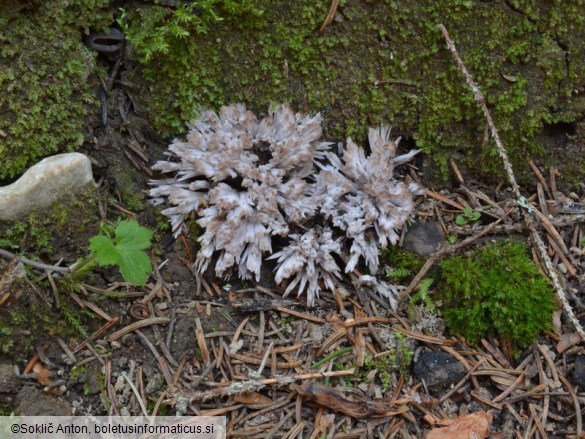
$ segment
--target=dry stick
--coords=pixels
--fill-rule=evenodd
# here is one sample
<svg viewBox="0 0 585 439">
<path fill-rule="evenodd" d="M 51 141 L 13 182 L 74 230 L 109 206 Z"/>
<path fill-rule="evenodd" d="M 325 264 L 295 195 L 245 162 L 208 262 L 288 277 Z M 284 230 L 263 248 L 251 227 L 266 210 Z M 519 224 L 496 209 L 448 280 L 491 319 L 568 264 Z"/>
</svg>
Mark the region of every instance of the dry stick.
<svg viewBox="0 0 585 439">
<path fill-rule="evenodd" d="M 205 366 L 208 366 L 211 362 L 211 361 L 204 334 L 200 318 L 196 316 L 195 321 L 195 334 L 197 343 L 200 350 L 203 361 Z"/>
<path fill-rule="evenodd" d="M 167 385 L 172 385 L 173 381 L 173 372 L 170 368 L 164 357 L 162 357 L 154 346 L 150 341 L 140 330 L 136 329 L 136 333 L 140 338 L 144 344 L 148 347 L 154 356 L 165 379 Z"/>
<path fill-rule="evenodd" d="M 570 394 L 573 403 L 575 408 L 576 416 L 576 422 L 577 436 L 581 438 L 582 428 L 582 421 L 581 410 L 578 398 L 573 387 L 569 381 L 561 374 L 558 375 L 560 379 L 567 389 Z"/>
<path fill-rule="evenodd" d="M 281 306 L 277 306 L 274 310 L 284 313 L 303 319 L 317 323 L 323 324 L 328 323 L 323 319 L 309 314 L 303 313 L 286 308 Z"/>
<path fill-rule="evenodd" d="M 480 360 L 470 369 L 468 371 L 466 375 L 452 388 L 439 399 L 439 403 L 441 403 L 447 399 L 453 394 L 459 390 L 469 379 L 478 367 L 482 364 L 482 360 Z"/>
<path fill-rule="evenodd" d="M 61 338 L 57 337 L 57 341 L 60 346 L 67 356 L 73 363 L 73 364 L 77 363 L 77 359 L 75 357 L 73 353 Z"/>
<path fill-rule="evenodd" d="M 60 302 L 59 291 L 53 278 L 50 273 L 50 271 L 47 271 L 46 273 L 54 294 L 55 302 L 55 307 L 60 310 Z"/>
<path fill-rule="evenodd" d="M 514 193 L 519 200 L 522 196 L 514 175 L 508 156 L 486 104 L 485 99 L 481 91 L 466 68 L 459 54 L 444 25 L 440 24 L 438 26 L 441 31 L 450 50 L 460 70 L 464 75 L 467 83 L 471 89 L 477 102 L 481 108 L 495 142 Z M 531 234 L 531 238 L 536 245 L 546 269 L 564 309 L 572 323 L 581 337 L 585 340 L 585 331 L 577 319 L 561 285 L 559 279 L 546 250 L 544 243 L 536 228 L 532 217 L 524 213 L 523 216 L 525 223 Z"/>
<path fill-rule="evenodd" d="M 119 319 L 117 317 L 112 319 L 103 325 L 93 334 L 74 348 L 72 353 L 75 353 L 79 351 L 85 346 L 89 343 L 96 339 L 111 327 L 118 323 Z"/>
<path fill-rule="evenodd" d="M 135 396 L 143 412 L 144 416 L 148 417 L 148 412 L 145 404 L 143 399 L 140 394 L 136 386 L 125 372 L 122 372 L 122 377 L 126 380 Z"/>
<path fill-rule="evenodd" d="M 536 366 L 537 365 L 539 373 L 539 378 L 540 384 L 546 386 L 543 388 L 548 389 L 549 385 L 547 376 L 543 368 L 543 366 L 537 351 L 533 345 L 533 355 Z M 544 396 L 542 411 L 542 421 L 543 425 L 546 425 L 548 415 L 549 411 L 550 402 L 550 398 L 549 394 Z"/>
<path fill-rule="evenodd" d="M 127 334 L 144 327 L 156 324 L 164 324 L 169 323 L 170 319 L 163 317 L 154 317 L 147 319 L 141 320 L 133 323 L 110 335 L 107 339 L 108 342 L 112 342 L 122 337 Z"/>
<path fill-rule="evenodd" d="M 296 381 L 316 379 L 327 377 L 335 377 L 353 375 L 356 369 L 349 369 L 338 371 L 324 372 L 306 373 L 259 380 L 235 381 L 231 383 L 227 386 L 215 388 L 205 391 L 199 391 L 188 393 L 177 392 L 170 398 L 164 401 L 166 403 L 171 403 L 175 402 L 179 399 L 186 398 L 189 402 L 198 401 L 204 401 L 213 397 L 235 395 L 259 390 L 268 385 L 277 385 L 277 386 L 290 384 Z M 292 398 L 292 392 L 288 395 Z M 258 411 L 257 415 L 261 414 Z"/>
<path fill-rule="evenodd" d="M 333 19 L 336 13 L 339 4 L 339 0 L 332 0 L 328 13 L 324 21 L 319 30 L 319 33 L 323 33 L 325 29 L 330 23 Z"/>
<path fill-rule="evenodd" d="M 20 257 L 15 254 L 3 249 L 0 249 L 0 256 L 1 256 L 7 259 L 12 259 L 16 258 L 21 262 L 25 264 L 29 265 L 33 267 L 49 271 L 53 271 L 63 273 L 70 273 L 71 271 L 70 267 L 60 267 L 37 262 L 31 260 L 24 257 Z"/>
<path fill-rule="evenodd" d="M 218 363 L 217 359 L 216 357 L 202 372 L 190 385 L 193 388 L 197 388 L 202 381 L 208 376 Z"/>
</svg>

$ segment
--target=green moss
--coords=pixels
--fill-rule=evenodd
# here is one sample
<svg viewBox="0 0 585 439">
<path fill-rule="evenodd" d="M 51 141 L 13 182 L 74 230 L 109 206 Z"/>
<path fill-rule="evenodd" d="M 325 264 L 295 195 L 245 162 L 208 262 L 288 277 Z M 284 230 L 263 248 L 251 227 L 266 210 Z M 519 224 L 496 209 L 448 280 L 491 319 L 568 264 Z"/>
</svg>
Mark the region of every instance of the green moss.
<svg viewBox="0 0 585 439">
<path fill-rule="evenodd" d="M 52 241 L 50 232 L 45 222 L 41 220 L 37 214 L 31 214 L 23 221 L 16 222 L 5 230 L 3 232 L 3 237 L 0 243 L 3 247 L 16 250 L 22 247 L 31 249 L 36 253 L 46 253 L 50 252 L 52 248 L 51 241 Z"/>
<path fill-rule="evenodd" d="M 124 206 L 131 211 L 136 212 L 141 212 L 145 207 L 142 197 L 135 192 L 131 190 L 126 188 L 121 188 L 120 193 Z"/>
<path fill-rule="evenodd" d="M 33 297 L 22 296 L 10 305 L 10 309 L 0 308 L 0 361 L 5 354 L 10 356 L 12 362 L 26 362 L 39 344 L 48 337 L 58 336 L 63 338 L 72 337 L 84 338 L 89 332 L 84 329 L 86 323 L 91 321 L 91 317 L 85 316 L 82 311 L 73 311 L 77 305 L 66 295 L 61 295 L 61 305 L 67 308 L 69 314 L 79 316 L 79 326 L 75 328 L 67 323 L 64 316 L 63 308 L 59 311 L 52 308 L 34 298 L 34 293 L 29 288 L 27 283 L 23 280 L 17 280 L 11 287 L 12 292 L 25 291 Z M 48 282 L 40 287 L 50 290 Z"/>
<path fill-rule="evenodd" d="M 89 371 L 88 371 L 87 367 L 81 366 L 79 367 L 74 367 L 71 371 L 68 377 L 72 380 L 76 380 L 84 377 L 88 375 Z"/>
<path fill-rule="evenodd" d="M 0 7 L 0 71 L 0 128 L 7 136 L 0 136 L 0 180 L 15 177 L 39 159 L 50 154 L 74 150 L 82 144 L 84 124 L 89 114 L 97 109 L 96 92 L 97 76 L 91 74 L 96 71 L 95 54 L 84 46 L 82 38 L 92 27 L 104 27 L 112 20 L 111 15 L 103 10 L 108 6 L 109 0 L 50 0 L 29 2 L 29 7 L 19 11 L 14 2 L 3 3 Z"/>
<path fill-rule="evenodd" d="M 8 324 L 0 321 L 0 352 L 5 354 L 9 352 L 13 347 L 15 343 L 12 337 L 13 331 L 12 327 Z"/>
<path fill-rule="evenodd" d="M 515 241 L 498 241 L 474 252 L 470 257 L 454 257 L 443 261 L 441 265 L 443 278 L 439 288 L 438 296 L 442 303 L 442 311 L 445 321 L 453 332 L 461 334 L 472 343 L 476 343 L 487 334 L 498 335 L 515 342 L 519 348 L 530 344 L 538 334 L 552 327 L 552 313 L 555 307 L 555 296 L 548 282 L 528 256 L 526 247 L 523 243 Z"/>
<path fill-rule="evenodd" d="M 206 40 L 213 45 L 215 38 L 209 37 L 216 34 L 216 28 L 226 15 L 233 18 L 248 14 L 254 15 L 258 13 L 249 0 L 233 1 L 201 0 L 195 5 L 182 6 L 174 10 L 164 6 L 155 6 L 122 12 L 122 16 L 118 20 L 124 30 L 128 40 L 134 43 L 136 56 L 143 68 L 139 73 L 153 86 L 147 91 L 153 94 L 147 98 L 151 118 L 159 130 L 166 134 L 173 134 L 183 130 L 185 121 L 192 120 L 196 115 L 200 105 L 211 106 L 220 99 L 221 91 L 215 79 L 220 75 L 221 69 L 219 54 L 214 54 L 213 58 L 201 63 L 205 56 L 201 52 L 200 43 Z"/>
<path fill-rule="evenodd" d="M 380 258 L 380 262 L 382 266 L 390 267 L 388 274 L 388 278 L 401 280 L 415 275 L 424 264 L 424 259 L 416 254 L 402 248 L 402 247 L 396 245 L 394 246 L 388 246 L 387 248 L 381 249 Z"/>
<path fill-rule="evenodd" d="M 9 404 L 0 400 L 0 417 L 6 417 L 10 416 L 13 412 Z"/>
<path fill-rule="evenodd" d="M 449 29 L 468 68 L 482 88 L 506 146 L 517 165 L 518 175 L 525 167 L 525 156 L 542 153 L 543 145 L 538 137 L 544 123 L 574 120 L 576 113 L 572 109 L 572 92 L 585 84 L 585 16 L 579 12 L 583 2 L 563 2 L 553 6 L 544 1 L 487 2 L 464 0 L 388 0 L 373 2 L 341 1 L 335 18 L 322 35 L 318 32 L 330 5 L 330 0 L 301 0 L 296 2 L 259 0 L 253 3 L 259 9 L 230 11 L 216 7 L 206 20 L 204 12 L 196 22 L 199 27 L 204 20 L 206 33 L 182 23 L 167 9 L 159 20 L 147 19 L 163 12 L 153 8 L 127 12 L 126 20 L 131 34 L 148 33 L 152 38 L 134 37 L 140 67 L 135 73 L 146 77 L 150 85 L 141 91 L 151 118 L 163 133 L 179 135 L 202 107 L 218 107 L 229 102 L 245 102 L 256 112 L 263 111 L 273 102 L 288 102 L 299 110 L 324 113 L 325 119 L 325 136 L 331 139 L 342 139 L 348 136 L 363 142 L 369 125 L 392 123 L 396 132 L 412 135 L 434 163 L 429 172 L 444 178 L 447 173 L 448 158 L 456 152 L 470 168 L 481 167 L 492 173 L 502 172 L 494 145 L 484 143 L 485 121 L 445 45 L 436 24 L 443 23 Z M 165 51 L 152 50 L 154 36 L 176 41 Z M 173 23 L 183 26 L 190 34 L 174 36 L 169 30 Z"/>
<path fill-rule="evenodd" d="M 119 163 L 117 163 L 112 166 L 112 175 L 115 176 L 117 187 L 119 191 L 119 195 L 121 199 L 121 205 L 127 209 L 136 213 L 141 212 L 145 209 L 145 205 L 144 200 L 145 196 L 141 190 L 144 184 L 144 175 L 133 168 L 121 167 Z M 113 203 L 120 203 L 120 201 L 113 196 L 112 197 Z M 115 151 L 121 154 L 124 152 L 120 149 Z"/>
<path fill-rule="evenodd" d="M 86 310 L 81 309 L 74 303 L 70 303 L 68 299 L 61 302 L 60 312 L 61 310 L 62 321 L 66 323 L 70 331 L 69 332 L 73 331 L 74 334 L 84 339 L 86 339 L 89 335 L 84 323 L 87 319 L 91 319 L 95 316 Z"/>
<path fill-rule="evenodd" d="M 408 380 L 409 373 L 409 369 L 412 363 L 414 352 L 408 347 L 406 336 L 399 332 L 394 332 L 393 337 L 395 346 L 387 351 L 385 355 L 374 359 L 367 355 L 364 362 L 364 367 L 360 374 L 363 381 L 370 371 L 376 369 L 378 370 L 378 374 L 383 392 L 389 391 L 395 383 L 391 374 L 396 373 Z"/>
<path fill-rule="evenodd" d="M 172 407 L 166 404 L 162 404 L 158 406 L 157 416 L 171 416 L 173 412 Z M 158 400 L 149 400 L 148 404 L 147 405 L 147 409 L 148 413 L 152 413 L 157 406 L 158 402 Z"/>
<path fill-rule="evenodd" d="M 38 213 L 34 213 L 19 221 L 0 223 L 0 247 L 14 251 L 21 251 L 29 257 L 42 254 L 51 254 L 55 248 L 67 244 L 61 237 L 67 236 L 70 244 L 75 241 L 84 242 L 84 248 L 77 249 L 80 255 L 85 251 L 88 237 L 97 229 L 96 221 L 99 220 L 95 190 L 91 188 L 80 194 L 65 197 L 42 215 Z M 94 205 L 94 208 L 87 208 Z"/>
</svg>

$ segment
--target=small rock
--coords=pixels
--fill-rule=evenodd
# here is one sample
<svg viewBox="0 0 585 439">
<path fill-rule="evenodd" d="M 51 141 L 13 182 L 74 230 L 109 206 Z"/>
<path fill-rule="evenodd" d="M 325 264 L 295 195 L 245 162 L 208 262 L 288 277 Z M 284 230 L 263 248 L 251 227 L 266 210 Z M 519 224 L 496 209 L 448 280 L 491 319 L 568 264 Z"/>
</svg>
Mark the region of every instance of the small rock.
<svg viewBox="0 0 585 439">
<path fill-rule="evenodd" d="M 27 386 L 22 387 L 17 396 L 19 402 L 17 412 L 19 416 L 71 416 L 73 407 L 67 402 L 51 396 L 43 391 L 32 386 Z"/>
<path fill-rule="evenodd" d="M 585 388 L 585 355 L 578 355 L 575 359 L 575 368 L 573 374 L 573 379 L 575 386 L 578 386 L 580 390 Z"/>
<path fill-rule="evenodd" d="M 470 410 L 470 412 L 484 411 L 490 409 L 490 407 L 479 400 L 474 398 L 469 403 L 468 407 Z M 486 387 L 480 387 L 475 390 L 475 395 L 485 400 L 490 401 L 495 397 Z"/>
<path fill-rule="evenodd" d="M 103 31 L 97 32 L 92 32 L 86 39 L 86 44 L 92 49 L 101 53 L 111 53 L 116 52 L 122 48 L 125 36 L 121 31 L 115 28 L 111 28 L 104 32 Z"/>
<path fill-rule="evenodd" d="M 18 391 L 19 384 L 18 380 L 14 373 L 13 366 L 8 364 L 0 364 L 0 393 L 10 393 Z"/>
<path fill-rule="evenodd" d="M 405 237 L 403 247 L 407 250 L 424 257 L 429 256 L 435 252 L 440 244 L 445 241 L 445 235 L 439 223 L 435 222 L 419 222 L 409 228 L 405 234 Z"/>
<path fill-rule="evenodd" d="M 451 385 L 456 383 L 462 379 L 466 372 L 465 367 L 449 354 L 442 351 L 430 351 L 420 355 L 415 364 L 414 369 L 414 373 L 420 381 L 424 380 L 429 390 L 436 391 L 440 391 L 445 389 Z"/>
<path fill-rule="evenodd" d="M 92 174 L 91 163 L 87 157 L 80 153 L 68 153 L 52 156 L 44 159 L 27 170 L 16 182 L 4 187 L 0 187 L 0 221 L 7 221 L 19 219 L 30 213 L 48 208 L 65 195 L 75 194 L 94 182 Z"/>
<path fill-rule="evenodd" d="M 145 390 L 147 395 L 150 395 L 158 392 L 164 389 L 165 385 L 165 381 L 163 376 L 158 373 L 148 379 L 146 388 Z"/>
<path fill-rule="evenodd" d="M 103 381 L 104 379 L 99 370 L 96 367 L 89 369 L 86 382 L 87 384 L 87 390 L 89 395 L 95 395 L 101 393 Z"/>
</svg>

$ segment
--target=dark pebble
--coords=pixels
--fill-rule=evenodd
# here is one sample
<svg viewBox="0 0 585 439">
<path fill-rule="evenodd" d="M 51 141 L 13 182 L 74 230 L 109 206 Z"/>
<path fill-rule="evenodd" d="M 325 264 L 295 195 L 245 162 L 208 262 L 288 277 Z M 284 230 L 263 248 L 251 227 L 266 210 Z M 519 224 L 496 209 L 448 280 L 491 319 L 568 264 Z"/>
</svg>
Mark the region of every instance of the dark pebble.
<svg viewBox="0 0 585 439">
<path fill-rule="evenodd" d="M 429 256 L 435 252 L 440 244 L 445 241 L 445 235 L 439 223 L 435 222 L 420 222 L 410 226 L 405 235 L 403 247 L 407 250 L 424 257 Z"/>
<path fill-rule="evenodd" d="M 124 34 L 119 30 L 115 28 L 111 28 L 106 32 L 93 32 L 86 38 L 86 43 L 89 48 L 101 53 L 111 53 L 116 52 L 121 49 L 124 41 Z"/>
<path fill-rule="evenodd" d="M 420 355 L 415 364 L 414 369 L 414 373 L 417 378 L 422 381 L 424 380 L 429 390 L 437 392 L 441 391 L 458 382 L 462 379 L 466 372 L 465 367 L 452 356 L 446 352 L 440 351 L 430 351 Z"/>
<path fill-rule="evenodd" d="M 579 390 L 583 390 L 585 387 L 585 355 L 578 355 L 575 359 L 575 368 L 573 374 L 573 379 L 575 386 L 579 386 Z"/>
</svg>

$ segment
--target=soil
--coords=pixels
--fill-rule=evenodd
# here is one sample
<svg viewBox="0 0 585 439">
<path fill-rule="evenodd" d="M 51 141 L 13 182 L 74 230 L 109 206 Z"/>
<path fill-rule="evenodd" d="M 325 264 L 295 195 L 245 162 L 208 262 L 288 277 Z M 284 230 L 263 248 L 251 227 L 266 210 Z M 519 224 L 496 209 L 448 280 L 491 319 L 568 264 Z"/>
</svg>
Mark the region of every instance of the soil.
<svg viewBox="0 0 585 439">
<path fill-rule="evenodd" d="M 121 80 L 109 90 L 103 113 L 94 115 L 83 151 L 91 158 L 98 188 L 94 204 L 86 206 L 96 220 L 81 233 L 73 235 L 65 228 L 53 236 L 57 251 L 44 256 L 47 263 L 72 263 L 83 254 L 100 224 L 120 217 L 135 219 L 157 232 L 152 259 L 158 266 L 145 287 L 138 288 L 124 283 L 116 269 L 96 269 L 72 289 L 59 277 L 30 269 L 25 274 L 15 261 L 0 260 L 0 321 L 11 328 L 0 332 L 0 414 L 51 415 L 79 414 L 142 413 L 141 404 L 124 377 L 136 383 L 147 410 L 161 414 L 209 413 L 228 417 L 232 437 L 281 437 L 305 421 L 301 436 L 324 437 L 371 437 L 373 430 L 389 437 L 421 437 L 424 432 L 441 425 L 439 421 L 481 411 L 493 410 L 492 437 L 544 437 L 575 437 L 581 427 L 582 343 L 578 341 L 562 352 L 556 344 L 574 331 L 565 321 L 527 350 L 510 354 L 505 343 L 488 336 L 481 346 L 471 347 L 447 331 L 436 316 L 426 316 L 423 329 L 403 305 L 396 314 L 347 275 L 340 281 L 338 297 L 324 292 L 314 308 L 306 308 L 303 297 L 282 299 L 283 288 L 270 281 L 270 266 L 261 286 L 234 278 L 219 281 L 209 273 L 198 275 L 191 264 L 198 247 L 193 237 L 174 239 L 168 228 L 163 230 L 157 209 L 147 203 L 148 179 L 154 176 L 149 166 L 162 157 L 170 140 L 159 136 Z M 323 391 L 305 387 L 302 380 L 264 384 L 253 391 L 227 397 L 220 392 L 234 382 L 252 379 L 266 353 L 284 349 L 265 364 L 262 380 L 319 371 L 309 367 L 318 360 L 345 347 L 355 348 L 326 363 L 335 372 L 357 368 L 354 377 L 338 375 L 324 381 L 339 391 L 357 387 L 356 401 L 369 401 L 371 410 L 362 416 L 353 416 L 345 399 L 345 410 L 335 410 L 331 400 L 323 404 Z M 542 134 L 551 158 L 581 155 L 584 147 L 585 123 L 549 126 Z M 438 215 L 449 236 L 467 236 L 490 224 L 492 219 L 457 227 L 453 207 L 428 194 L 418 213 L 419 221 Z M 503 207 L 511 198 L 501 185 L 486 185 L 463 171 L 461 184 L 455 184 L 452 193 L 443 195 L 455 203 L 472 203 L 479 192 Z M 428 388 L 417 373 L 429 352 L 437 352 L 459 365 L 456 372 L 443 377 L 440 389 Z M 388 363 L 364 363 L 358 351 L 366 348 L 379 353 L 407 349 L 413 352 L 414 360 L 399 366 Z M 130 325 L 136 304 L 144 305 L 147 318 L 162 317 L 164 322 L 117 336 L 115 332 Z M 518 217 L 507 220 L 491 237 L 514 234 L 528 236 Z M 555 223 L 567 242 L 582 234 L 574 214 L 564 227 Z M 577 272 L 568 282 L 579 292 L 584 269 L 580 256 L 571 256 Z M 394 401 L 391 416 L 376 416 L 381 400 Z M 118 58 L 101 54 L 99 61 L 112 73 Z M 530 399 L 525 395 L 546 380 L 554 380 L 554 385 L 545 385 Z M 408 341 L 403 347 L 391 334 L 401 331 Z M 571 299 L 576 310 L 584 308 L 578 292 Z M 189 404 L 181 408 L 177 402 L 180 395 L 189 395 Z M 578 206 L 584 188 L 572 186 Z M 562 194 L 549 193 L 549 198 L 561 206 Z M 525 187 L 528 194 L 542 182 L 535 177 L 533 187 Z M 509 388 L 509 398 L 493 399 Z M 509 377 L 522 377 L 513 389 Z M 119 75 L 124 76 L 126 62 L 122 59 Z M 419 178 L 424 178 L 424 171 L 411 171 Z M 568 381 L 555 378 L 558 369 Z M 574 377 L 572 364 L 578 357 L 577 369 Z M 548 417 L 542 415 L 543 403 L 549 411 Z M 472 377 L 471 370 L 486 370 Z M 44 370 L 51 374 L 43 381 Z"/>
</svg>

